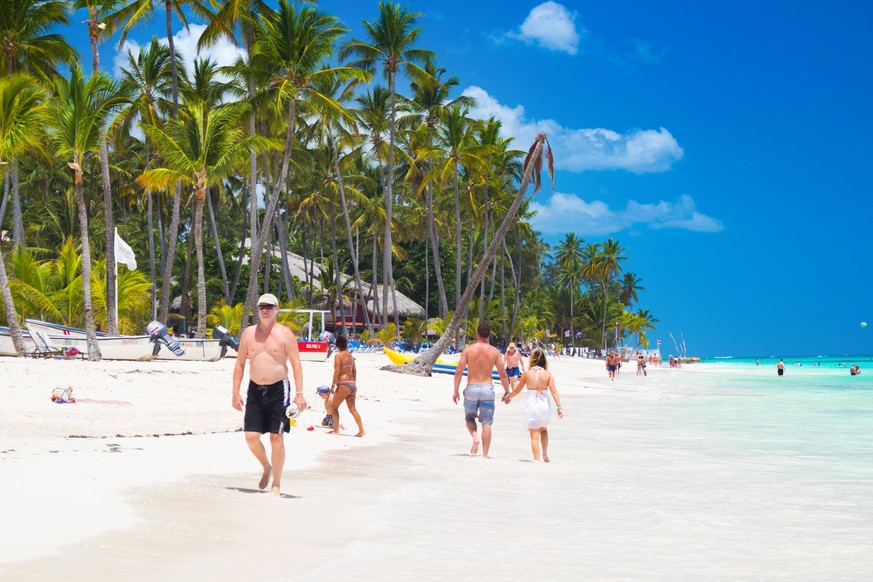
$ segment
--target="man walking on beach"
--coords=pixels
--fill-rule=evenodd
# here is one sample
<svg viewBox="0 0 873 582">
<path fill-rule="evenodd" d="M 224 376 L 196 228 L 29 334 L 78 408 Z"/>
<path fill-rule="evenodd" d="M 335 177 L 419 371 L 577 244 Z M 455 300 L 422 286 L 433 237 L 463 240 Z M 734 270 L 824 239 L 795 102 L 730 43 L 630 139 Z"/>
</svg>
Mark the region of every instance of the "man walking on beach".
<svg viewBox="0 0 873 582">
<path fill-rule="evenodd" d="M 606 359 L 606 367 L 609 377 L 613 382 L 617 368 L 617 357 L 614 352 L 610 351 Z"/>
<path fill-rule="evenodd" d="M 523 360 L 520 353 L 516 348 L 515 343 L 510 343 L 505 354 L 505 363 L 507 375 L 509 379 L 511 389 L 514 389 L 520 378 L 520 374 L 525 371 Z"/>
<path fill-rule="evenodd" d="M 491 440 L 491 427 L 493 420 L 495 396 L 492 381 L 492 368 L 497 368 L 504 391 L 504 396 L 510 393 L 509 385 L 502 354 L 489 343 L 491 332 L 489 324 L 482 324 L 478 326 L 476 342 L 463 350 L 455 372 L 453 402 L 457 404 L 460 396 L 459 389 L 464 369 L 467 368 L 467 385 L 464 391 L 464 406 L 466 426 L 472 438 L 473 442 L 470 452 L 476 455 L 480 442 L 476 419 L 481 425 L 481 443 L 483 447 L 483 458 L 487 458 Z"/>
<path fill-rule="evenodd" d="M 284 433 L 291 429 L 286 410 L 291 401 L 287 362 L 291 362 L 296 392 L 294 400 L 300 411 L 305 410 L 306 402 L 303 393 L 303 379 L 296 338 L 289 328 L 277 322 L 279 302 L 275 295 L 267 293 L 261 296 L 258 301 L 259 324 L 247 327 L 241 334 L 237 359 L 233 375 L 232 406 L 241 412 L 245 406 L 244 428 L 246 443 L 264 469 L 258 488 L 265 490 L 272 476 L 271 494 L 279 497 L 282 472 L 285 458 Z M 251 362 L 249 373 L 250 380 L 245 404 L 240 393 L 240 388 L 247 358 Z M 265 433 L 270 433 L 271 455 L 269 461 L 260 437 Z"/>
</svg>

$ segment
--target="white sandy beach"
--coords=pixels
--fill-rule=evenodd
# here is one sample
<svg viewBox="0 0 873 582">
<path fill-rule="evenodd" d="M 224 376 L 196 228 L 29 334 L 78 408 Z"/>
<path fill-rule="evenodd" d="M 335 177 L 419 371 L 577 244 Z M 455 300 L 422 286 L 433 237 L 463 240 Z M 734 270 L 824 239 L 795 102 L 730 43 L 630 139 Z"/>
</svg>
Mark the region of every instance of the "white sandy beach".
<svg viewBox="0 0 873 582">
<path fill-rule="evenodd" d="M 706 366 L 654 370 L 644 379 L 628 363 L 615 383 L 608 382 L 601 362 L 564 359 L 550 362 L 563 398 L 565 420 L 551 422 L 550 464 L 532 463 L 521 398 L 496 410 L 491 460 L 471 457 L 461 407 L 451 404 L 452 380 L 447 376 L 421 378 L 380 371 L 388 360 L 381 354 L 358 355 L 360 409 L 368 436 L 356 440 L 352 418 L 342 409 L 345 436 L 331 437 L 318 428 L 323 412 L 314 387 L 330 381 L 332 362 L 303 364 L 307 399 L 316 408 L 305 412 L 286 440 L 287 455 L 281 500 L 256 490 L 260 470 L 238 431 L 243 416 L 230 407 L 231 360 L 216 363 L 40 361 L 0 358 L 2 417 L 0 428 L 0 580 L 314 580 L 352 576 L 366 580 L 498 580 L 519 578 L 700 580 L 709 579 L 863 580 L 873 578 L 872 438 L 850 423 L 814 427 L 838 438 L 861 439 L 859 463 L 829 457 L 827 450 L 806 449 L 805 428 L 756 410 L 757 396 L 714 387 L 722 372 Z M 77 404 L 54 405 L 48 397 L 56 386 L 73 386 Z M 735 411 L 713 422 L 714 406 Z"/>
</svg>

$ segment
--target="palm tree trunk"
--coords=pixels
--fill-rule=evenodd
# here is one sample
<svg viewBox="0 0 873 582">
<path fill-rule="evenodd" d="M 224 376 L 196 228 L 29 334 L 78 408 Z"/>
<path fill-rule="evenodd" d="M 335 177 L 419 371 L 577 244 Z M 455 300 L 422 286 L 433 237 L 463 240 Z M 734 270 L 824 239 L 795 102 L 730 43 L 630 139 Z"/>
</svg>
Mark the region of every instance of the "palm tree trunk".
<svg viewBox="0 0 873 582">
<path fill-rule="evenodd" d="M 196 211 L 192 202 L 192 212 L 190 218 L 190 228 L 189 235 L 187 239 L 187 251 L 183 275 L 180 305 L 180 310 L 185 320 L 185 332 L 189 333 L 191 315 L 190 308 L 191 303 L 187 300 L 190 287 L 190 281 L 192 258 L 194 251 L 194 237 L 192 236 L 193 230 L 194 216 Z"/>
<path fill-rule="evenodd" d="M 510 317 L 509 330 L 510 334 L 512 334 L 515 328 L 515 322 L 517 317 L 519 298 L 519 285 L 520 278 L 517 278 L 512 258 L 504 239 L 503 246 L 504 254 L 509 260 L 511 279 L 513 282 L 515 289 L 515 298 L 511 318 Z"/>
<path fill-rule="evenodd" d="M 264 269 L 262 285 L 262 292 L 266 293 L 270 291 L 271 266 L 273 255 L 273 247 L 272 243 L 273 231 L 273 224 L 265 222 L 263 228 L 267 234 L 265 242 L 266 246 L 266 255 L 264 259 Z"/>
<path fill-rule="evenodd" d="M 545 138 L 545 133 L 540 133 L 537 137 L 533 151 L 529 155 L 529 161 L 525 170 L 516 196 L 505 217 L 485 252 L 482 260 L 468 283 L 460 302 L 447 328 L 431 349 L 420 352 L 417 357 L 403 368 L 403 372 L 418 375 L 430 375 L 431 370 L 437 359 L 448 345 L 452 337 L 456 335 L 462 316 L 462 312 L 466 310 L 471 300 L 476 287 L 483 276 L 490 260 L 496 253 L 499 246 L 503 244 L 507 231 L 523 201 L 535 164 L 541 154 Z"/>
<path fill-rule="evenodd" d="M 489 214 L 488 197 L 487 182 L 484 188 L 484 205 L 483 228 L 483 249 L 488 247 L 488 221 Z M 483 322 L 484 318 L 485 302 L 485 287 L 486 283 L 484 277 L 480 286 L 479 317 L 479 321 Z M 493 275 L 492 277 L 492 290 L 493 288 Z M 472 256 L 471 258 L 471 265 L 472 263 Z"/>
<path fill-rule="evenodd" d="M 15 349 L 19 356 L 25 356 L 27 352 L 27 348 L 25 344 L 12 297 L 3 256 L 0 251 L 0 290 L 2 290 L 3 301 L 8 325 Z"/>
<path fill-rule="evenodd" d="M 347 239 L 349 246 L 355 277 L 356 291 L 358 297 L 363 297 L 363 290 L 358 259 L 358 254 L 355 245 L 353 244 L 349 213 L 346 201 L 343 178 L 338 163 L 338 157 L 333 137 L 331 134 L 330 142 L 334 152 L 333 161 L 337 179 L 346 230 Z M 366 308 L 363 311 L 365 325 L 372 334 L 373 330 Z M 352 321 L 356 321 L 356 314 Z"/>
<path fill-rule="evenodd" d="M 151 190 L 146 190 L 147 202 L 147 215 L 148 247 L 151 285 L 151 298 L 152 308 L 151 312 L 152 318 L 156 317 L 157 300 L 156 275 L 156 267 L 154 237 L 153 216 L 153 194 Z M 145 152 L 145 168 L 147 171 L 150 167 L 150 147 L 148 137 L 144 139 Z"/>
<path fill-rule="evenodd" d="M 267 209 L 263 220 L 264 228 L 260 229 L 257 245 L 252 243 L 250 264 L 251 268 L 247 294 L 239 333 L 249 324 L 249 314 L 254 304 L 256 298 L 258 273 L 261 259 L 266 245 L 266 236 L 270 229 L 265 226 L 272 222 L 281 194 L 283 186 L 287 178 L 293 141 L 293 134 L 296 118 L 296 99 L 290 98 L 288 108 L 288 124 L 284 155 L 280 172 L 276 179 Z M 255 197 L 255 191 L 251 195 Z"/>
<path fill-rule="evenodd" d="M 277 215 L 274 221 L 279 240 L 280 256 L 282 257 L 280 261 L 282 280 L 287 290 L 287 296 L 292 300 L 295 296 L 295 292 L 288 264 L 288 259 L 287 230 L 284 223 Z"/>
<path fill-rule="evenodd" d="M 393 285 L 393 277 L 392 254 L 393 249 L 391 228 L 393 207 L 393 179 L 394 146 L 396 119 L 395 71 L 389 70 L 390 109 L 389 138 L 389 145 L 387 167 L 387 178 L 385 182 L 385 199 L 386 215 L 383 257 L 383 321 L 387 323 L 388 297 L 389 285 Z M 396 298 L 395 300 L 395 319 L 396 317 Z"/>
<path fill-rule="evenodd" d="M 102 357 L 97 343 L 91 292 L 91 260 L 88 230 L 88 221 L 81 176 L 77 173 L 75 180 L 75 188 L 82 247 L 81 264 L 81 273 L 82 279 L 84 319 L 86 332 L 88 357 L 90 361 L 99 361 Z M 76 157 L 73 161 L 78 165 L 81 161 Z"/>
<path fill-rule="evenodd" d="M 19 193 L 19 169 L 17 158 L 12 160 L 10 172 L 11 176 L 12 192 L 13 222 L 13 241 L 23 247 L 26 247 L 23 222 L 22 211 Z"/>
<path fill-rule="evenodd" d="M 216 250 L 216 254 L 218 259 L 220 274 L 222 279 L 224 292 L 225 302 L 229 305 L 231 300 L 230 295 L 229 283 L 219 237 L 217 227 L 213 205 L 211 199 L 211 190 L 207 188 L 206 195 L 206 200 L 209 213 L 212 234 Z M 199 211 L 202 213 L 202 209 Z"/>
<path fill-rule="evenodd" d="M 242 220 L 239 250 L 237 256 L 237 266 L 233 283 L 231 288 L 229 304 L 235 302 L 237 288 L 239 282 L 245 249 L 245 241 L 247 237 L 246 230 L 246 214 L 245 210 L 246 206 L 244 199 L 240 207 L 241 210 Z M 244 190 L 241 196 L 245 196 Z M 250 245 L 253 241 L 250 239 Z"/>
<path fill-rule="evenodd" d="M 378 293 L 377 289 L 378 271 L 377 260 L 378 254 L 376 233 L 374 231 L 373 238 L 372 265 L 372 281 L 371 292 L 374 310 L 374 319 L 381 322 L 383 329 L 386 322 L 381 316 L 380 311 Z"/>
<path fill-rule="evenodd" d="M 203 202 L 195 197 L 194 240 L 194 244 L 196 252 L 197 268 L 198 275 L 197 280 L 198 304 L 198 314 L 195 338 L 204 338 L 206 330 L 207 302 L 203 246 L 203 236 L 202 232 L 203 212 Z M 205 194 L 207 199 L 209 195 L 208 189 Z"/>
<path fill-rule="evenodd" d="M 431 251 L 433 255 L 433 259 L 435 275 L 437 282 L 439 298 L 439 306 L 438 317 L 444 317 L 447 315 L 448 311 L 447 301 L 441 269 L 441 264 L 439 252 L 439 243 L 433 208 L 433 199 L 432 186 L 428 184 L 427 200 L 428 210 L 428 235 L 431 240 Z"/>
<path fill-rule="evenodd" d="M 0 203 L 0 231 L 3 231 L 3 226 L 5 219 L 10 191 L 10 179 L 9 172 L 6 172 L 4 176 L 4 189 L 3 194 L 2 203 Z"/>
</svg>

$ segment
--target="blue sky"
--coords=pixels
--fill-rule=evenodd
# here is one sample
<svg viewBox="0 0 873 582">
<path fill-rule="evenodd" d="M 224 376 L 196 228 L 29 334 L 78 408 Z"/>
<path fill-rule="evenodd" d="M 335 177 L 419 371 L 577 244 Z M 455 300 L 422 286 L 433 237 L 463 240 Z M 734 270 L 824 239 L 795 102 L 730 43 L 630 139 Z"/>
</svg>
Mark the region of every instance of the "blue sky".
<svg viewBox="0 0 873 582">
<path fill-rule="evenodd" d="M 873 353 L 873 338 L 858 323 L 872 319 L 869 220 L 871 216 L 873 65 L 869 43 L 873 6 L 867 2 L 709 1 L 530 2 L 419 0 L 407 5 L 422 15 L 422 46 L 438 53 L 438 64 L 460 79 L 460 92 L 477 97 L 476 115 L 499 117 L 519 149 L 526 149 L 538 130 L 547 130 L 557 164 L 556 191 L 537 194 L 535 226 L 551 244 L 571 230 L 588 242 L 616 238 L 627 248 L 625 267 L 644 279 L 639 303 L 661 320 L 651 339 L 661 337 L 665 354 L 673 349 L 667 332 L 684 333 L 690 354 L 766 356 Z M 339 17 L 359 37 L 361 20 L 375 18 L 378 3 L 321 0 L 320 8 Z M 85 27 L 76 16 L 66 34 L 90 63 Z M 163 18 L 130 37 L 139 44 L 163 30 Z M 116 39 L 101 49 L 103 67 L 112 69 L 117 61 Z M 194 45 L 197 29 L 178 35 L 179 49 Z M 233 58 L 233 47 L 218 46 L 213 54 L 221 60 Z"/>
</svg>

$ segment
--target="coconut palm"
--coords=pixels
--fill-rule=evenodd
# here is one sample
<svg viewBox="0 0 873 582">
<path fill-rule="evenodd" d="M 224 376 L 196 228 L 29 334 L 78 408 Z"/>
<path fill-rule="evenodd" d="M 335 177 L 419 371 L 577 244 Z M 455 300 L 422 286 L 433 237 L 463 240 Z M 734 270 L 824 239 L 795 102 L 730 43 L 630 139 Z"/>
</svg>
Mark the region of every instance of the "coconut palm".
<svg viewBox="0 0 873 582">
<path fill-rule="evenodd" d="M 432 60 L 434 56 L 432 52 L 414 47 L 423 29 L 414 25 L 422 14 L 408 13 L 407 9 L 391 2 L 383 1 L 379 4 L 379 17 L 371 22 L 363 21 L 368 41 L 353 39 L 344 44 L 338 55 L 342 61 L 353 57 L 352 65 L 371 72 L 380 62 L 388 84 L 390 97 L 389 136 L 385 190 L 385 206 L 386 210 L 385 235 L 383 250 L 383 313 L 387 313 L 389 287 L 393 280 L 392 253 L 392 235 L 391 231 L 394 197 L 394 157 L 396 120 L 396 75 L 401 68 L 411 77 L 426 77 L 427 73 L 418 66 Z M 397 318 L 397 308 L 395 299 L 394 312 Z"/>
<path fill-rule="evenodd" d="M 177 117 L 179 108 L 179 79 L 181 67 L 176 55 L 172 24 L 174 15 L 188 29 L 188 13 L 193 13 L 207 21 L 213 16 L 208 6 L 209 3 L 202 0 L 164 0 L 165 16 L 171 75 L 172 109 L 172 118 Z M 164 322 L 168 319 L 172 280 L 172 270 L 175 257 L 181 210 L 181 183 L 175 185 L 170 226 L 169 225 L 167 252 L 162 275 L 162 283 L 160 303 L 160 319 Z M 154 16 L 155 9 L 151 0 L 133 0 L 109 17 L 114 29 L 122 28 L 118 47 L 122 46 L 128 34 L 133 27 L 146 23 Z"/>
<path fill-rule="evenodd" d="M 40 114 L 44 107 L 43 94 L 28 74 L 18 73 L 0 78 L 0 175 L 5 175 L 9 159 L 13 158 L 30 145 L 37 133 L 36 129 L 41 123 Z M 14 304 L 2 252 L 0 250 L 0 283 L 7 323 L 10 329 L 17 355 L 24 355 L 26 350 Z"/>
<path fill-rule="evenodd" d="M 84 155 L 98 152 L 100 139 L 106 121 L 110 113 L 124 102 L 124 98 L 117 84 L 101 71 L 95 72 L 85 81 L 79 66 L 72 66 L 69 79 L 60 76 L 55 83 L 55 95 L 52 99 L 51 116 L 49 120 L 49 136 L 59 157 L 69 159 L 68 166 L 73 172 L 73 180 L 75 187 L 82 247 L 82 265 L 83 313 L 87 338 L 89 359 L 97 362 L 100 358 L 100 352 L 96 340 L 95 326 L 91 292 L 91 255 L 88 228 L 88 218 L 83 189 L 84 169 Z"/>
<path fill-rule="evenodd" d="M 136 120 L 156 126 L 162 124 L 161 109 L 168 109 L 169 105 L 164 99 L 171 91 L 169 52 L 168 48 L 161 45 L 156 38 L 152 38 L 150 44 L 142 49 L 135 55 L 128 49 L 127 54 L 127 66 L 122 68 L 122 85 L 130 95 L 130 102 L 120 114 L 117 123 L 129 129 Z M 157 297 L 154 230 L 153 221 L 153 191 L 146 190 L 148 245 L 150 272 L 152 287 L 153 318 L 157 316 L 156 301 Z M 149 170 L 151 163 L 151 143 L 147 136 L 144 140 L 145 156 L 145 169 Z M 162 260 L 166 259 L 162 253 Z"/>
<path fill-rule="evenodd" d="M 570 321 L 572 341 L 575 347 L 574 303 L 576 295 L 583 280 L 583 266 L 582 245 L 583 241 L 572 232 L 566 234 L 564 238 L 559 244 L 555 257 L 558 268 L 558 281 L 568 289 L 570 294 Z"/>
<path fill-rule="evenodd" d="M 524 162 L 524 171 L 517 194 L 495 234 L 467 285 L 458 307 L 445 331 L 432 348 L 424 352 L 404 368 L 405 372 L 418 375 L 429 374 L 438 357 L 448 345 L 452 336 L 456 335 L 462 316 L 467 310 L 475 290 L 484 275 L 489 263 L 502 245 L 509 229 L 514 222 L 516 214 L 522 203 L 529 184 L 534 183 L 534 194 L 540 189 L 543 158 L 548 159 L 547 170 L 554 177 L 554 165 L 551 149 L 546 149 L 546 133 L 540 132 L 530 148 Z M 551 186 L 554 190 L 554 181 Z"/>
<path fill-rule="evenodd" d="M 165 128 L 146 124 L 141 125 L 162 155 L 162 167 L 146 171 L 136 180 L 147 189 L 166 190 L 178 181 L 193 187 L 195 200 L 194 241 L 198 270 L 198 314 L 196 337 L 205 337 L 207 309 L 206 300 L 206 283 L 203 257 L 202 234 L 203 205 L 208 194 L 208 188 L 216 186 L 229 175 L 236 172 L 248 158 L 250 147 L 262 152 L 279 145 L 265 138 L 246 136 L 238 126 L 241 116 L 248 111 L 245 103 L 210 109 L 205 102 L 195 99 L 180 110 L 179 118 L 168 121 Z"/>
<path fill-rule="evenodd" d="M 611 238 L 601 244 L 599 253 L 595 262 L 597 266 L 596 271 L 596 277 L 601 287 L 603 295 L 603 309 L 602 336 L 605 342 L 609 302 L 609 293 L 610 287 L 615 277 L 622 272 L 620 263 L 626 260 L 622 253 L 626 250 L 620 246 L 619 242 Z"/>
<path fill-rule="evenodd" d="M 326 107 L 342 107 L 329 96 L 319 93 L 315 87 L 321 77 L 334 78 L 338 81 L 365 80 L 369 77 L 357 69 L 346 67 L 324 67 L 333 52 L 334 42 L 347 31 L 336 18 L 308 7 L 298 9 L 286 0 L 279 0 L 278 11 L 261 13 L 254 31 L 255 43 L 251 66 L 268 80 L 268 94 L 276 104 L 278 110 L 285 106 L 284 118 L 287 124 L 283 157 L 280 169 L 276 174 L 263 220 L 264 225 L 271 225 L 288 174 L 293 142 L 298 102 L 306 97 Z M 242 326 L 249 325 L 249 311 L 254 303 L 258 288 L 257 282 L 261 259 L 266 245 L 266 239 L 271 229 L 265 226 L 259 234 L 257 242 L 251 241 L 250 276 Z"/>
<path fill-rule="evenodd" d="M 645 290 L 645 288 L 639 284 L 643 281 L 634 272 L 625 272 L 621 282 L 621 291 L 619 296 L 619 300 L 623 305 L 627 306 L 638 301 L 638 291 Z"/>
<path fill-rule="evenodd" d="M 0 4 L 0 53 L 3 57 L 4 74 L 8 76 L 18 71 L 27 72 L 47 87 L 58 74 L 57 66 L 62 63 L 67 65 L 77 62 L 78 55 L 71 45 L 60 35 L 49 32 L 54 28 L 68 23 L 68 3 L 63 0 L 3 0 Z M 12 209 L 12 226 L 13 240 L 19 244 L 25 244 L 24 228 L 22 217 L 22 206 L 19 194 L 18 163 L 14 155 L 5 160 L 10 163 L 4 177 L 4 200 L 8 199 L 11 191 Z"/>
</svg>

